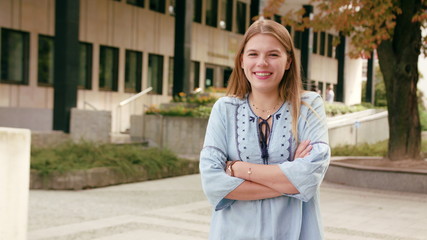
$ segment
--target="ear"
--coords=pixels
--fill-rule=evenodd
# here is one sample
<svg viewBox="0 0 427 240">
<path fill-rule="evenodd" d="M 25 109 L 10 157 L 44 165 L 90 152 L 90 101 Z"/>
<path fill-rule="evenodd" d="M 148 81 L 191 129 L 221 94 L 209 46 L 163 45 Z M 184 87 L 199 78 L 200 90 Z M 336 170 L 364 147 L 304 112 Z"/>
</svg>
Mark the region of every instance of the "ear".
<svg viewBox="0 0 427 240">
<path fill-rule="evenodd" d="M 292 59 L 290 58 L 289 57 L 286 64 L 286 68 L 284 69 L 288 70 L 289 69 L 292 62 Z"/>
</svg>

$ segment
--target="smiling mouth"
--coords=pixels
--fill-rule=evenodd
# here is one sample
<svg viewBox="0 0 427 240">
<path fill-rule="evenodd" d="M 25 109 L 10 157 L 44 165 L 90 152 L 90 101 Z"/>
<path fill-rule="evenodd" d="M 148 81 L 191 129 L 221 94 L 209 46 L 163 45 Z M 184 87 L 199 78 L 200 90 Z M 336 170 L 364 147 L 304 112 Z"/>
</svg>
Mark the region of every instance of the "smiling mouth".
<svg viewBox="0 0 427 240">
<path fill-rule="evenodd" d="M 263 73 L 255 72 L 255 75 L 260 76 L 264 76 L 262 77 L 269 76 L 273 73 Z"/>
</svg>

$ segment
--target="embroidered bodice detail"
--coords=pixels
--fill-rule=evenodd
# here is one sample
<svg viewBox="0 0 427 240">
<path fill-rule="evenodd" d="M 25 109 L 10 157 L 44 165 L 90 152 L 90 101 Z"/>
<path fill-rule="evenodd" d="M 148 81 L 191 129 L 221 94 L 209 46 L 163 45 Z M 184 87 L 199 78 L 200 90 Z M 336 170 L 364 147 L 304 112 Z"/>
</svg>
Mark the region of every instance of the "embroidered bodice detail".
<svg viewBox="0 0 427 240">
<path fill-rule="evenodd" d="M 236 107 L 235 124 L 237 149 L 240 160 L 260 164 L 278 164 L 286 161 L 290 161 L 291 159 L 293 149 L 292 148 L 291 119 L 289 108 L 287 103 L 285 103 L 274 113 L 270 116 L 271 120 L 271 125 L 268 124 L 255 114 L 250 107 L 247 99 L 245 99 Z M 266 134 L 262 134 L 261 127 L 268 131 Z"/>
</svg>

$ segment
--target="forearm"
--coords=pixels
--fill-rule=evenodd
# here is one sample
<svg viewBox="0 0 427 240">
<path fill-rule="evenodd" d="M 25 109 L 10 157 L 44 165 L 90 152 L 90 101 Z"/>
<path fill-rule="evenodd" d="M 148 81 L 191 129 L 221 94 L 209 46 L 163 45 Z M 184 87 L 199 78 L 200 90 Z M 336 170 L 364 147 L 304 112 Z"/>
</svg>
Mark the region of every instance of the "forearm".
<svg viewBox="0 0 427 240">
<path fill-rule="evenodd" d="M 268 165 L 256 164 L 245 162 L 240 162 L 233 165 L 234 176 L 239 178 L 263 185 L 280 193 L 293 194 L 299 193 L 295 187 L 281 170 L 278 165 Z"/>
<path fill-rule="evenodd" d="M 225 198 L 236 200 L 257 200 L 270 198 L 277 197 L 282 195 L 281 193 L 275 190 L 260 184 L 248 181 L 245 181 L 227 195 L 226 194 Z"/>
</svg>

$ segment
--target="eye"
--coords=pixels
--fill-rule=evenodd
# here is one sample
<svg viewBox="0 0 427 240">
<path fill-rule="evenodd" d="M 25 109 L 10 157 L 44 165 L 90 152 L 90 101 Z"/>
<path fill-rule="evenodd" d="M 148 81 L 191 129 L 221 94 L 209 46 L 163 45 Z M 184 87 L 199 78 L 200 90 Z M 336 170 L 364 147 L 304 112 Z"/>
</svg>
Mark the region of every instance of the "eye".
<svg viewBox="0 0 427 240">
<path fill-rule="evenodd" d="M 252 53 L 248 53 L 248 56 L 257 56 L 257 53 L 251 52 Z"/>
<path fill-rule="evenodd" d="M 277 57 L 280 55 L 276 53 L 271 53 L 270 56 Z"/>
</svg>

